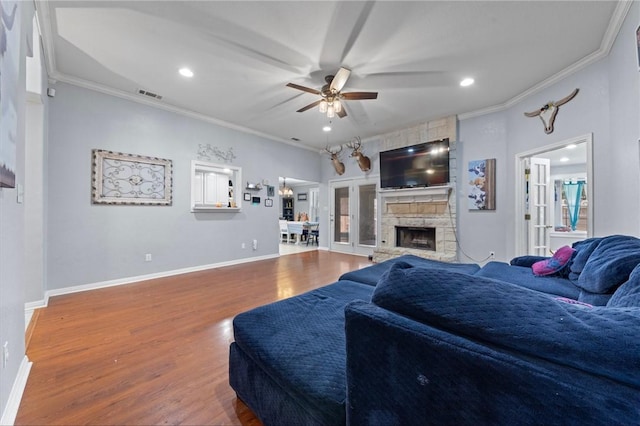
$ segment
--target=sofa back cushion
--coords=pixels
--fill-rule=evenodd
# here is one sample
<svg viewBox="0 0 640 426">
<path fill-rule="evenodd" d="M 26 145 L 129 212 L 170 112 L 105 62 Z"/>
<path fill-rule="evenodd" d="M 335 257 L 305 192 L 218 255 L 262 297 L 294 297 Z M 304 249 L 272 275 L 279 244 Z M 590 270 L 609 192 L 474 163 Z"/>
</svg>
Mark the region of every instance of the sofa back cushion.
<svg viewBox="0 0 640 426">
<path fill-rule="evenodd" d="M 640 262 L 640 239 L 630 236 L 614 235 L 603 239 L 592 252 L 589 257 L 581 272 L 576 285 L 581 288 L 590 292 L 603 294 L 612 292 L 620 285 L 626 281 L 633 270 Z"/>
<path fill-rule="evenodd" d="M 609 300 L 607 304 L 608 307 L 631 307 L 640 308 L 640 264 L 631 273 L 627 282 L 620 286 Z"/>
<path fill-rule="evenodd" d="M 449 271 L 414 268 L 407 264 L 397 263 L 381 279 L 372 296 L 372 302 L 380 307 L 448 332 L 509 351 L 543 359 L 559 364 L 569 366 L 640 387 L 640 340 L 634 330 L 640 329 L 640 308 L 625 308 L 589 307 L 581 304 L 567 303 L 545 294 L 501 281 Z"/>
</svg>

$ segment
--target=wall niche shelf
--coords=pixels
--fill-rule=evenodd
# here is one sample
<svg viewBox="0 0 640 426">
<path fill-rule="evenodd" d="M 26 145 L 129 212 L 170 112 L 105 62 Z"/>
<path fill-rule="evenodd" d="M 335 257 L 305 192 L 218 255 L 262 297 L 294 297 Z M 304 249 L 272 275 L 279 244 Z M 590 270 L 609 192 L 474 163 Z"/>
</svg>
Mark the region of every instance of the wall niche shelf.
<svg viewBox="0 0 640 426">
<path fill-rule="evenodd" d="M 242 200 L 239 195 L 241 191 L 236 191 L 239 182 L 242 182 L 241 175 L 241 168 L 224 164 L 218 164 L 197 160 L 193 160 L 191 166 L 191 212 L 240 212 Z"/>
</svg>

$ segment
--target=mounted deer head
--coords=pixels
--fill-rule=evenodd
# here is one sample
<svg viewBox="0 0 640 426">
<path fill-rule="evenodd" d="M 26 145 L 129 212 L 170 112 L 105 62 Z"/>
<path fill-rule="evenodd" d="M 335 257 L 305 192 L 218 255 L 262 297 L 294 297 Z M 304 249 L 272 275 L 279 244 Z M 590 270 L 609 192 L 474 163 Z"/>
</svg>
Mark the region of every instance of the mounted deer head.
<svg viewBox="0 0 640 426">
<path fill-rule="evenodd" d="M 343 148 L 341 145 L 339 148 L 339 150 L 335 151 L 330 150 L 328 146 L 324 148 L 330 155 L 332 163 L 336 172 L 338 175 L 342 175 L 345 171 L 345 165 L 340 160 L 339 155 Z"/>
<path fill-rule="evenodd" d="M 361 153 L 361 141 L 360 137 L 355 137 L 351 142 L 347 143 L 347 147 L 353 150 L 350 157 L 356 157 L 357 162 L 361 170 L 365 172 L 370 170 L 371 164 L 370 158 Z"/>
<path fill-rule="evenodd" d="M 577 87 L 573 92 L 564 98 L 556 102 L 551 101 L 538 110 L 533 112 L 525 112 L 524 115 L 528 117 L 532 117 L 539 116 L 543 123 L 545 127 L 544 131 L 548 134 L 552 133 L 554 129 L 554 121 L 557 114 L 559 106 L 560 106 L 568 102 L 575 97 L 579 90 Z"/>
</svg>

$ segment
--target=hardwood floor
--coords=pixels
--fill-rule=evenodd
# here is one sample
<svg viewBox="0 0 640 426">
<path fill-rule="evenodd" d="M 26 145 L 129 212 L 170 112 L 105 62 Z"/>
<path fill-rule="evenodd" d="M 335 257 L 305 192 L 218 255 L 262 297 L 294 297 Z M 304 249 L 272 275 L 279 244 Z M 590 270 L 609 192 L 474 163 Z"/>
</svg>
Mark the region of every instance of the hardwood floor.
<svg viewBox="0 0 640 426">
<path fill-rule="evenodd" d="M 16 419 L 16 425 L 81 424 L 155 425 L 161 424 L 236 425 L 260 425 L 260 421 L 235 395 L 228 383 L 228 347 L 233 340 L 232 319 L 237 314 L 257 306 L 296 295 L 335 281 L 344 272 L 366 266 L 371 263 L 363 257 L 316 250 L 272 259 L 51 298 L 47 307 L 39 310 L 36 324 L 31 330 L 27 353 L 33 364 Z"/>
</svg>

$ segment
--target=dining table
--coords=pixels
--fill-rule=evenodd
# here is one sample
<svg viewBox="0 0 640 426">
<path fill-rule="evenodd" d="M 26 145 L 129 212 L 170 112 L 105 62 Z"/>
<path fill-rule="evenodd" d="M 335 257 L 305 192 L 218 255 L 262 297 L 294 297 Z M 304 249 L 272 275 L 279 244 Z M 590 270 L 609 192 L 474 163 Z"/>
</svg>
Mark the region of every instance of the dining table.
<svg viewBox="0 0 640 426">
<path fill-rule="evenodd" d="M 289 233 L 295 235 L 296 239 L 295 244 L 300 244 L 303 235 L 308 235 L 310 229 L 319 225 L 319 222 L 301 221 L 287 221 L 287 228 Z"/>
</svg>

